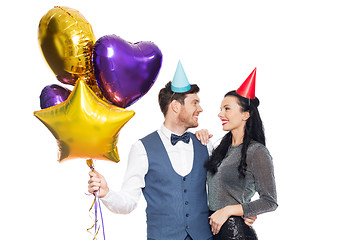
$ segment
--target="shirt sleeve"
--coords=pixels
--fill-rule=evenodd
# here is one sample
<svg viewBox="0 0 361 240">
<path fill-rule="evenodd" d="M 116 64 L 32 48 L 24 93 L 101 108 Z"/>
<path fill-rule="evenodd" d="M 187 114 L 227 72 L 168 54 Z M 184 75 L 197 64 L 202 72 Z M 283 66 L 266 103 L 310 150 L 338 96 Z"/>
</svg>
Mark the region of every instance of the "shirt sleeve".
<svg viewBox="0 0 361 240">
<path fill-rule="evenodd" d="M 211 141 L 210 140 L 207 144 L 208 155 L 211 156 L 213 152 L 214 148 L 214 147 Z"/>
<path fill-rule="evenodd" d="M 253 157 L 250 164 L 250 168 L 254 176 L 255 182 L 255 188 L 259 195 L 259 199 L 252 201 L 248 203 L 243 203 L 242 205 L 244 213 L 244 217 L 254 216 L 258 215 L 262 213 L 273 211 L 278 207 L 277 201 L 276 184 L 275 185 L 274 168 L 272 158 L 267 149 L 263 146 L 259 146 L 253 154 Z"/>
<path fill-rule="evenodd" d="M 143 188 L 145 187 L 145 181 L 144 177 L 148 171 L 148 160 L 146 152 L 144 147 L 141 141 L 139 139 L 131 148 L 128 158 L 128 163 L 127 168 L 121 190 L 117 191 L 110 190 L 108 194 L 101 199 L 104 205 L 111 211 L 115 213 L 123 214 L 127 214 L 134 210 L 136 207 Z"/>
</svg>

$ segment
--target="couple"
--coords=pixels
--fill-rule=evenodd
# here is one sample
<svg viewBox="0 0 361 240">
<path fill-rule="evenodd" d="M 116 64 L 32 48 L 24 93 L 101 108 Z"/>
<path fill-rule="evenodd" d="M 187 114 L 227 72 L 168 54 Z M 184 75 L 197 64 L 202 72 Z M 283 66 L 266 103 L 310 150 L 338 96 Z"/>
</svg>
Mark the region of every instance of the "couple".
<svg viewBox="0 0 361 240">
<path fill-rule="evenodd" d="M 90 177 L 88 189 L 91 194 L 97 191 L 105 206 L 111 211 L 124 214 L 129 213 L 135 208 L 142 191 L 147 203 L 147 239 L 181 240 L 188 239 L 198 240 L 215 239 L 257 239 L 254 230 L 250 227 L 258 214 L 277 209 L 275 184 L 271 157 L 265 146 L 265 140 L 262 123 L 257 108 L 259 101 L 254 95 L 255 71 L 251 74 L 237 91 L 232 91 L 226 94 L 222 102 L 219 117 L 222 121 L 223 129 L 228 132 L 214 151 L 210 143 L 203 145 L 194 134 L 187 132 L 187 130 L 198 126 L 198 115 L 202 110 L 198 96 L 199 88 L 194 84 L 190 85 L 179 61 L 173 81 L 168 83 L 159 93 L 159 104 L 165 120 L 160 129 L 141 139 L 134 144 L 130 150 L 127 169 L 121 191 L 115 192 L 108 188 L 105 178 L 97 172 L 89 172 Z M 208 141 L 208 133 L 205 129 L 196 133 L 203 142 Z M 260 198 L 254 201 L 250 200 L 257 191 Z M 208 184 L 208 202 L 206 190 L 206 180 Z"/>
</svg>

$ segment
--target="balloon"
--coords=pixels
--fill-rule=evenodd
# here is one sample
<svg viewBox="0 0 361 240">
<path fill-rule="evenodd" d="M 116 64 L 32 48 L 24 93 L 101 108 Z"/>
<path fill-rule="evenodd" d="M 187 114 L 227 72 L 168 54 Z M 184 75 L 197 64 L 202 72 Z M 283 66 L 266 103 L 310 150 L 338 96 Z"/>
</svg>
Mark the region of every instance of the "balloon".
<svg viewBox="0 0 361 240">
<path fill-rule="evenodd" d="M 70 90 L 61 86 L 54 84 L 44 87 L 43 89 L 40 96 L 40 103 L 41 109 L 49 108 L 50 107 L 54 106 L 63 102 L 67 99 L 71 92 Z"/>
<path fill-rule="evenodd" d="M 147 93 L 154 83 L 160 70 L 162 61 L 162 54 L 159 48 L 153 42 L 145 42 L 131 43 L 126 41 L 115 35 L 107 35 L 97 40 L 94 46 L 93 56 L 94 72 L 99 86 L 104 96 L 107 100 L 120 107 L 126 108 L 135 102 Z"/>
<path fill-rule="evenodd" d="M 117 143 L 119 132 L 124 125 L 134 116 L 134 111 L 128 110 L 114 106 L 98 98 L 91 89 L 87 86 L 83 80 L 79 80 L 67 100 L 50 108 L 34 112 L 34 115 L 49 129 L 56 139 L 59 147 L 59 161 L 77 158 L 88 158 L 118 162 L 119 158 L 117 147 Z"/>
<path fill-rule="evenodd" d="M 57 6 L 50 10 L 41 19 L 39 25 L 38 38 L 40 47 L 47 62 L 59 81 L 66 84 L 74 85 L 78 79 L 83 79 L 100 98 L 101 94 L 96 82 L 92 62 L 92 52 L 95 39 L 91 26 L 79 11 L 66 7 L 59 7 Z"/>
</svg>

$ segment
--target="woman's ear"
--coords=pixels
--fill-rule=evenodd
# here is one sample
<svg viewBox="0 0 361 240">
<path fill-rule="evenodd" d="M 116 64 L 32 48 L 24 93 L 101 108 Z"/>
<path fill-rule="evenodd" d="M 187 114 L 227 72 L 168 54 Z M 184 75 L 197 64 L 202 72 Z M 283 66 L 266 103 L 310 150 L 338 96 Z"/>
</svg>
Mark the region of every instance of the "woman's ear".
<svg viewBox="0 0 361 240">
<path fill-rule="evenodd" d="M 249 111 L 246 111 L 242 112 L 242 119 L 243 121 L 247 121 L 249 119 L 250 115 Z"/>
</svg>

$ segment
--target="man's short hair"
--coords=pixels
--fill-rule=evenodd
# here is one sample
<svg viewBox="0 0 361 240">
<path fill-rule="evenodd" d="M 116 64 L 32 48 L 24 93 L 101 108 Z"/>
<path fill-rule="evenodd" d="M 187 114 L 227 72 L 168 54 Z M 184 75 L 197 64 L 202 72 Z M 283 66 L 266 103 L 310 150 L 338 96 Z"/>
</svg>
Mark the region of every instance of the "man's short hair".
<svg viewBox="0 0 361 240">
<path fill-rule="evenodd" d="M 165 87 L 161 89 L 158 96 L 158 100 L 160 107 L 161 110 L 164 116 L 166 116 L 168 109 L 168 107 L 171 102 L 171 101 L 175 100 L 179 102 L 183 105 L 184 105 L 184 98 L 185 100 L 187 94 L 191 94 L 198 93 L 199 91 L 199 87 L 195 84 L 191 84 L 191 88 L 189 91 L 182 93 L 173 92 L 171 89 L 171 81 L 169 81 L 165 86 Z"/>
</svg>

